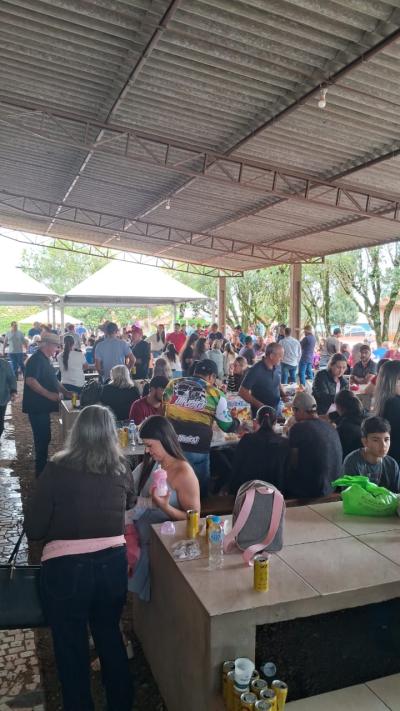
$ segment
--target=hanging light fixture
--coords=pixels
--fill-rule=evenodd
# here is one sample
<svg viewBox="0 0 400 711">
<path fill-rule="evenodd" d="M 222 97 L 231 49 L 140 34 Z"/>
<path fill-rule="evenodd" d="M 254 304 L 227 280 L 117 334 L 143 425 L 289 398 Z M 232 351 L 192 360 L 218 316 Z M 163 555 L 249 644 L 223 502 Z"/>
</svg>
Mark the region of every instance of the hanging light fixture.
<svg viewBox="0 0 400 711">
<path fill-rule="evenodd" d="M 321 109 L 325 109 L 327 101 L 326 102 L 326 97 L 328 89 L 326 87 L 324 88 L 321 87 L 320 92 L 320 94 L 318 102 L 318 108 Z"/>
<path fill-rule="evenodd" d="M 166 210 L 170 210 L 171 208 L 171 202 L 169 198 L 168 198 L 166 202 L 165 207 Z"/>
</svg>

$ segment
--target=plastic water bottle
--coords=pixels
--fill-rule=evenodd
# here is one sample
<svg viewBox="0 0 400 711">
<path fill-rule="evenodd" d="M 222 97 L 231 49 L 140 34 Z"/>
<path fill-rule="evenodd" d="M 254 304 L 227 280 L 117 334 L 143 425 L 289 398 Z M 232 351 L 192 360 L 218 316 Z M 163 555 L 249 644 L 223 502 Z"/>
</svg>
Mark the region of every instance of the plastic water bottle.
<svg viewBox="0 0 400 711">
<path fill-rule="evenodd" d="M 130 421 L 128 430 L 129 432 L 129 440 L 132 445 L 135 446 L 137 439 L 137 428 L 135 423 L 132 419 L 132 421 Z"/>
<path fill-rule="evenodd" d="M 156 494 L 159 496 L 165 496 L 168 494 L 167 475 L 166 471 L 159 466 L 153 473 L 153 481 L 156 487 Z"/>
<path fill-rule="evenodd" d="M 220 516 L 212 516 L 211 523 L 208 534 L 209 565 L 208 566 L 209 570 L 215 570 L 223 566 L 223 545 L 224 531 L 222 522 Z"/>
</svg>

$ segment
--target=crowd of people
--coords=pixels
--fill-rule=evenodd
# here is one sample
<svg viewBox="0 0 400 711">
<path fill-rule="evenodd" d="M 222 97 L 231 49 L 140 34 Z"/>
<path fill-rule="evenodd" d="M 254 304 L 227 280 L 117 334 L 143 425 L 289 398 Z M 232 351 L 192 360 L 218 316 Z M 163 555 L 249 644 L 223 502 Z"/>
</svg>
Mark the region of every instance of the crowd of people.
<svg viewBox="0 0 400 711">
<path fill-rule="evenodd" d="M 372 357 L 370 346 L 364 342 L 350 352 L 337 329 L 319 345 L 309 324 L 299 340 L 284 323 L 266 338 L 236 326 L 229 334 L 220 332 L 217 324 L 188 331 L 177 322 L 169 333 L 161 323 L 147 339 L 139 324 L 123 329 L 108 321 L 95 333 L 69 325 L 62 334 L 38 325 L 25 337 L 14 322 L 3 340 L 6 358 L 0 358 L 0 436 L 7 402 L 17 397 L 17 378 L 20 370 L 24 377 L 22 410 L 28 415 L 33 434 L 37 487 L 24 523 L 30 540 L 42 540 L 42 597 L 53 638 L 65 709 L 91 708 L 87 624 L 91 630 L 99 656 L 109 708 L 129 709 L 133 695 L 125 646 L 119 623 L 128 587 L 145 601 L 150 597 L 148 550 L 151 523 L 185 519 L 187 509 L 199 510 L 209 491 L 211 447 L 215 427 L 234 439 L 229 475 L 224 477 L 221 495 L 235 494 L 243 483 L 256 478 L 273 483 L 287 498 L 306 499 L 323 497 L 333 492 L 332 482 L 342 474 L 361 475 L 395 492 L 400 492 L 400 361 L 385 353 L 378 364 Z M 81 409 L 62 451 L 48 460 L 52 412 L 57 412 L 61 398 L 88 397 L 89 389 L 94 399 Z M 145 449 L 144 459 L 133 470 L 118 441 L 117 424 L 131 422 L 138 426 Z M 248 430 L 227 404 L 231 392 L 251 411 L 252 431 Z M 167 493 L 160 494 L 155 483 L 159 466 L 166 472 Z M 356 392 L 361 385 L 372 398 L 372 407 L 366 411 Z M 99 380 L 86 384 L 85 371 L 96 371 Z"/>
</svg>

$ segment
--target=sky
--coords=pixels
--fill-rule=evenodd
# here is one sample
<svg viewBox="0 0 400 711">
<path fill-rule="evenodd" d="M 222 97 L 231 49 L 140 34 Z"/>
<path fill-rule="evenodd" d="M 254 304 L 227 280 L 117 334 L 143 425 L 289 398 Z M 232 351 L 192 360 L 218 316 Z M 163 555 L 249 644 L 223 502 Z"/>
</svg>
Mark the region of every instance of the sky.
<svg viewBox="0 0 400 711">
<path fill-rule="evenodd" d="M 22 244 L 5 237 L 10 236 L 10 235 L 18 239 L 24 239 L 24 233 L 10 230 L 0 227 L 0 250 L 1 266 L 2 270 L 8 267 L 16 267 L 20 266 L 23 250 L 28 247 L 26 244 Z M 41 249 L 38 246 L 37 249 Z"/>
</svg>

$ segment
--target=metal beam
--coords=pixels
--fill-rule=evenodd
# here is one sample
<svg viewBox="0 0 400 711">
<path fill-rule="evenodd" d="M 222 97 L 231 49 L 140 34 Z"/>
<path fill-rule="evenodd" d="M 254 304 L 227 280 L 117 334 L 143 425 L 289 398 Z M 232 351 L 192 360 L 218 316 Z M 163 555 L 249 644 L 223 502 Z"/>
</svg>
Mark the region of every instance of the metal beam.
<svg viewBox="0 0 400 711">
<path fill-rule="evenodd" d="M 197 251 L 203 251 L 206 264 L 212 255 L 221 256 L 237 255 L 242 262 L 247 260 L 254 266 L 254 260 L 263 260 L 267 263 L 276 264 L 295 261 L 308 262 L 315 262 L 316 257 L 301 251 L 276 248 L 260 247 L 256 244 L 232 238 L 180 229 L 166 225 L 135 220 L 119 215 L 84 209 L 73 205 L 63 205 L 60 211 L 58 203 L 10 193 L 6 191 L 0 191 L 0 204 L 19 212 L 61 222 L 83 226 L 91 230 L 112 233 L 112 239 L 119 241 L 126 236 L 142 245 L 144 240 L 157 245 L 159 250 L 161 244 L 180 248 L 194 246 Z M 124 245 L 127 250 L 130 245 Z"/>
<path fill-rule="evenodd" d="M 58 250 L 103 258 L 107 260 L 113 260 L 145 265 L 146 266 L 152 266 L 175 271 L 213 277 L 243 277 L 243 271 L 223 269 L 206 265 L 186 263 L 175 260 L 170 260 L 152 256 L 123 251 L 119 252 L 94 244 L 83 244 L 72 239 L 65 240 L 61 238 L 36 235 L 29 233 L 23 233 L 23 237 L 19 236 L 13 237 L 0 232 L 0 238 L 4 238 L 16 242 L 30 246 L 45 248 L 50 248 Z M 69 240 L 73 243 L 69 245 Z"/>
<path fill-rule="evenodd" d="M 157 45 L 159 40 L 181 4 L 182 0 L 171 0 L 167 9 L 146 45 L 137 61 L 134 65 L 119 92 L 118 96 L 113 102 L 106 117 L 106 124 L 111 118 L 115 111 L 117 111 L 142 69 L 152 52 Z M 59 209 L 63 206 L 76 185 L 91 159 L 93 155 L 93 151 L 89 151 L 74 178 L 67 189 L 60 203 Z M 101 140 L 104 132 L 100 131 L 94 142 Z M 48 228 L 48 232 L 54 224 L 53 219 Z"/>
</svg>

